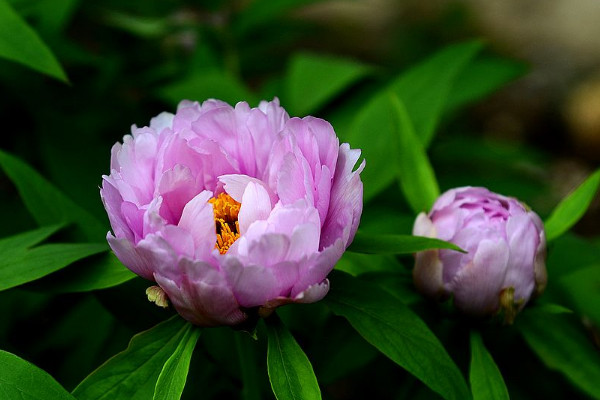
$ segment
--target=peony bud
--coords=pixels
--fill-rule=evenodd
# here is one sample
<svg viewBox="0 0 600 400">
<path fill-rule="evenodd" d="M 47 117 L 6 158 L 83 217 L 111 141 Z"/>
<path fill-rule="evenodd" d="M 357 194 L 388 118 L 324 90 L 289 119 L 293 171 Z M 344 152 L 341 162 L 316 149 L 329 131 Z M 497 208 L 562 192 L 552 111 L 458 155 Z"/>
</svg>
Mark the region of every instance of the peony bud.
<svg viewBox="0 0 600 400">
<path fill-rule="evenodd" d="M 427 296 L 441 300 L 453 296 L 455 307 L 466 314 L 477 316 L 491 315 L 503 310 L 506 322 L 511 323 L 516 313 L 521 310 L 531 297 L 539 295 L 544 290 L 547 278 L 545 264 L 546 245 L 543 225 L 537 214 L 527 208 L 516 199 L 493 193 L 484 188 L 465 187 L 449 190 L 438 198 L 429 214 L 422 213 L 417 217 L 413 229 L 413 235 L 432 237 L 451 242 L 464 249 L 467 253 L 443 249 L 426 251 L 417 253 L 413 277 L 418 290 Z"/>
<path fill-rule="evenodd" d="M 251 317 L 266 316 L 277 306 L 292 302 L 314 302 L 325 296 L 329 287 L 327 276 L 352 240 L 357 228 L 362 210 L 362 184 L 360 177 L 364 162 L 355 170 L 360 151 L 339 143 L 331 124 L 319 118 L 290 118 L 276 98 L 273 102 L 261 102 L 258 108 L 251 108 L 243 101 L 232 107 L 222 101 L 210 100 L 201 103 L 185 101 L 180 103 L 176 114 L 163 113 L 151 120 L 149 127 L 136 128 L 112 149 L 111 174 L 103 177 L 101 196 L 112 227 L 106 238 L 117 257 L 132 271 L 158 285 L 148 290 L 148 299 L 164 306 L 168 300 L 183 317 L 195 324 L 204 326 L 241 324 Z"/>
</svg>

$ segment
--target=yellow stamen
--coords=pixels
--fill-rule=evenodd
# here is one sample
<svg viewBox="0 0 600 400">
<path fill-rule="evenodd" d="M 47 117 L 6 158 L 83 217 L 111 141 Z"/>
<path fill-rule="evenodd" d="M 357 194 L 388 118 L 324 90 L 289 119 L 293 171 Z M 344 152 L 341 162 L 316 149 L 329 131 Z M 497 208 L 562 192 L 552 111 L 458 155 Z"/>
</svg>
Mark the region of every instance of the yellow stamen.
<svg viewBox="0 0 600 400">
<path fill-rule="evenodd" d="M 225 254 L 233 243 L 240 237 L 239 229 L 238 216 L 241 204 L 225 193 L 221 193 L 216 197 L 211 198 L 209 201 L 213 206 L 214 217 L 217 236 L 217 240 L 215 246 L 221 254 Z"/>
</svg>

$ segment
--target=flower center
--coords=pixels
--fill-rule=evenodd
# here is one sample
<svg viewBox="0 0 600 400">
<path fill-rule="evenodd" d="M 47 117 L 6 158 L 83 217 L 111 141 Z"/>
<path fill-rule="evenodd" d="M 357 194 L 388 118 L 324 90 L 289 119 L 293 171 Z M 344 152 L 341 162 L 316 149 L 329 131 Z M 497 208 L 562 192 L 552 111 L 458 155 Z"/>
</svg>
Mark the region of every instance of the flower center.
<svg viewBox="0 0 600 400">
<path fill-rule="evenodd" d="M 213 210 L 217 236 L 217 239 L 215 247 L 219 250 L 220 254 L 225 254 L 233 243 L 240 237 L 239 229 L 238 216 L 241 204 L 225 193 L 221 193 L 216 197 L 209 199 L 209 203 L 213 204 Z"/>
</svg>

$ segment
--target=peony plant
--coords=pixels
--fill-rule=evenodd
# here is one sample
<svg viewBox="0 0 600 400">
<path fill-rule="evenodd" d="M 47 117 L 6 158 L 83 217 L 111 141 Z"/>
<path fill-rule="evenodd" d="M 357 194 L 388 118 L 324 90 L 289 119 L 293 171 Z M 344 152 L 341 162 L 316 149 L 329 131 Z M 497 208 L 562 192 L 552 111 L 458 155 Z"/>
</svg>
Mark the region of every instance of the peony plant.
<svg viewBox="0 0 600 400">
<path fill-rule="evenodd" d="M 455 307 L 464 313 L 477 316 L 491 315 L 503 310 L 507 322 L 511 322 L 517 312 L 521 310 L 531 297 L 541 294 L 546 285 L 546 241 L 542 222 L 539 217 L 516 199 L 500 195 L 480 187 L 462 187 L 447 191 L 436 200 L 429 214 L 420 213 L 414 223 L 413 235 L 432 237 L 455 243 L 467 253 L 444 249 L 435 249 L 417 253 L 413 277 L 418 290 L 427 296 L 441 300 L 452 296 Z"/>
<path fill-rule="evenodd" d="M 355 169 L 360 152 L 340 142 L 328 121 L 313 117 L 290 118 L 277 99 L 270 102 L 262 101 L 256 109 L 243 101 L 233 107 L 219 100 L 208 100 L 202 103 L 182 101 L 174 114 L 164 112 L 152 119 L 149 126 L 140 128 L 133 126 L 132 133 L 112 148 L 110 175 L 104 176 L 100 193 L 112 227 L 106 238 L 117 257 L 133 272 L 158 284 L 147 291 L 149 299 L 164 307 L 169 300 L 185 319 L 199 326 L 238 325 L 252 317 L 269 315 L 277 306 L 292 302 L 309 303 L 322 299 L 330 288 L 327 276 L 352 240 L 358 226 L 362 210 L 362 185 L 360 174 L 365 165 L 364 161 Z"/>
</svg>

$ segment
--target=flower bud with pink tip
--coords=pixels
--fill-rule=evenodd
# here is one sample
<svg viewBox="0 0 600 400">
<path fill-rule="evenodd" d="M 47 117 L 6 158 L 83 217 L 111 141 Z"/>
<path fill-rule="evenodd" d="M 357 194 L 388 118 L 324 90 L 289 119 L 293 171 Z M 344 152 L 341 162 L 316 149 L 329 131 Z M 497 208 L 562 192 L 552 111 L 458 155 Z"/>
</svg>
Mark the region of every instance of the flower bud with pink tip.
<svg viewBox="0 0 600 400">
<path fill-rule="evenodd" d="M 477 316 L 493 315 L 502 310 L 506 321 L 510 323 L 531 297 L 541 294 L 545 287 L 547 278 L 545 264 L 546 246 L 545 235 L 542 222 L 539 217 L 516 199 L 500 195 L 479 187 L 462 187 L 447 191 L 438 198 L 428 214 L 422 213 L 417 217 L 413 229 L 414 235 L 436 238 L 456 244 L 467 253 L 444 249 L 417 252 L 413 277 L 418 290 L 429 297 L 441 300 L 452 297 L 456 308 L 466 314 Z"/>
</svg>

